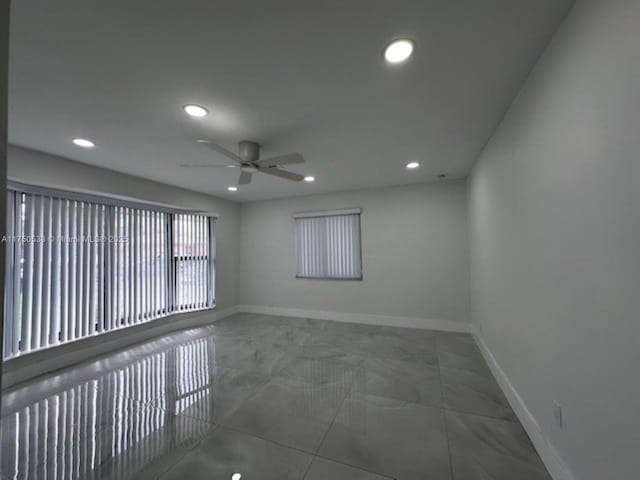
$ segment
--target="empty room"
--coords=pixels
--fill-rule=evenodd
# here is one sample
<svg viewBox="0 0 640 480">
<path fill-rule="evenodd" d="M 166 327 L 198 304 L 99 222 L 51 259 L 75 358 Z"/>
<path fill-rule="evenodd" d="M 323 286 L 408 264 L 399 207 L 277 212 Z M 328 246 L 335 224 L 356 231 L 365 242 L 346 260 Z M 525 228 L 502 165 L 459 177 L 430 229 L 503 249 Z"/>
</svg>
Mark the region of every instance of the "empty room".
<svg viewBox="0 0 640 480">
<path fill-rule="evenodd" d="M 0 291 L 0 480 L 635 480 L 640 478 L 640 314 L 640 1 L 623 0 L 0 0 Z"/>
</svg>

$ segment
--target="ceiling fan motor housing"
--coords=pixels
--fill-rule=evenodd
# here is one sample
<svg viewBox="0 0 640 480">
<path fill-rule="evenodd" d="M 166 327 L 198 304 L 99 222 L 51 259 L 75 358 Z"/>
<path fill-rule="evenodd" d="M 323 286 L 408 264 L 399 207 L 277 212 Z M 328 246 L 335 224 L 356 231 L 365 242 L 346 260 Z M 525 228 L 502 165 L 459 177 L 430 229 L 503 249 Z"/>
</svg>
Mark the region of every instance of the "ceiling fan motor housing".
<svg viewBox="0 0 640 480">
<path fill-rule="evenodd" d="M 259 155 L 260 145 L 257 143 L 249 141 L 239 141 L 239 156 L 244 160 L 250 162 L 256 161 L 259 159 Z"/>
</svg>

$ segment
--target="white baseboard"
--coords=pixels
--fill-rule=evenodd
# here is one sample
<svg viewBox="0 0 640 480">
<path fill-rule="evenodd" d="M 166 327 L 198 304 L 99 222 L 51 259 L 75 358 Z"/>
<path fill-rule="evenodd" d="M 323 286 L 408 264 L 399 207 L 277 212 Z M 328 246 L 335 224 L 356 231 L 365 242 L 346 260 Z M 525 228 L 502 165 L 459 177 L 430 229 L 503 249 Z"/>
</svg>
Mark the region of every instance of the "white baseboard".
<svg viewBox="0 0 640 480">
<path fill-rule="evenodd" d="M 553 444 L 549 440 L 547 436 L 541 428 L 539 423 L 527 407 L 524 401 L 500 366 L 477 329 L 472 326 L 472 331 L 477 343 L 479 346 L 484 358 L 518 418 L 529 436 L 551 476 L 555 480 L 575 480 L 573 475 Z"/>
<path fill-rule="evenodd" d="M 175 314 L 145 323 L 105 333 L 22 355 L 3 362 L 3 370 L 2 389 L 4 390 L 43 375 L 75 365 L 100 355 L 111 353 L 133 345 L 147 341 L 159 336 L 178 330 L 209 325 L 216 321 L 238 312 L 239 307 L 235 306 L 222 310 L 217 309 Z"/>
<path fill-rule="evenodd" d="M 446 320 L 391 316 L 368 314 L 348 313 L 280 307 L 249 305 L 238 305 L 238 311 L 248 313 L 292 317 L 296 317 L 373 325 L 436 330 L 468 333 L 472 332 L 472 326 L 466 322 Z"/>
</svg>

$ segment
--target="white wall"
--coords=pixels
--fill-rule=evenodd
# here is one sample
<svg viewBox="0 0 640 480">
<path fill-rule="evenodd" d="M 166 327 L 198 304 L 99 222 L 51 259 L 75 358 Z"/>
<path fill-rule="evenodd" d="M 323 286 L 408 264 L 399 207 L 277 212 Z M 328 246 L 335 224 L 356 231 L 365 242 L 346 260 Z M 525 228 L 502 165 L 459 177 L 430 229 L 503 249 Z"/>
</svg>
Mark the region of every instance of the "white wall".
<svg viewBox="0 0 640 480">
<path fill-rule="evenodd" d="M 367 190 L 248 203 L 242 205 L 240 283 L 241 299 L 243 304 L 294 308 L 335 312 L 355 313 L 463 322 L 468 322 L 468 258 L 465 184 L 462 180 L 446 182 Z M 294 223 L 292 216 L 293 212 L 343 208 L 361 207 L 363 281 L 343 281 L 295 279 Z"/>
<path fill-rule="evenodd" d="M 472 317 L 486 343 L 546 435 L 569 466 L 577 480 L 629 480 L 640 475 L 640 415 L 640 107 L 640 3 L 636 0 L 578 0 L 479 160 L 470 179 L 470 238 L 472 285 Z M 564 430 L 553 425 L 553 400 L 560 402 L 564 409 Z"/>
<path fill-rule="evenodd" d="M 9 25 L 9 11 L 10 3 L 8 0 L 0 2 L 0 115 L 0 225 L 6 225 L 6 182 L 7 160 L 6 156 L 8 123 L 7 118 L 8 80 Z M 5 268 L 5 249 L 0 249 L 0 272 L 4 272 Z M 4 292 L 4 275 L 0 275 L 0 292 Z M 0 319 L 4 318 L 4 302 L 0 302 Z M 0 338 L 2 338 L 4 324 L 0 321 Z M 0 347 L 0 369 L 2 366 L 2 347 Z M 0 390 L 2 386 L 2 377 L 0 374 Z"/>
<path fill-rule="evenodd" d="M 115 195 L 218 213 L 219 216 L 215 226 L 217 258 L 216 263 L 216 295 L 217 307 L 221 309 L 234 306 L 238 303 L 237 287 L 238 283 L 240 208 L 239 204 L 211 196 L 84 164 L 59 157 L 10 145 L 8 152 L 8 175 L 10 179 L 47 186 L 86 190 L 111 195 Z"/>
</svg>

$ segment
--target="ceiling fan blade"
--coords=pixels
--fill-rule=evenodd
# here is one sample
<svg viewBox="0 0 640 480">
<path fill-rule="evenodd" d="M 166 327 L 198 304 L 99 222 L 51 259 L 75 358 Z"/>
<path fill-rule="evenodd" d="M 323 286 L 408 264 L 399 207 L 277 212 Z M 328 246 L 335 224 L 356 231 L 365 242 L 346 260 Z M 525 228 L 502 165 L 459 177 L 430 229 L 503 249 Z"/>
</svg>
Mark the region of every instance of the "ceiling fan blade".
<svg viewBox="0 0 640 480">
<path fill-rule="evenodd" d="M 305 163 L 303 156 L 298 153 L 290 154 L 279 156 L 258 160 L 253 163 L 259 167 L 267 168 L 275 166 L 284 165 L 298 164 Z"/>
<path fill-rule="evenodd" d="M 246 185 L 250 183 L 252 178 L 252 173 L 250 172 L 242 171 L 239 178 L 238 183 L 240 185 Z"/>
<path fill-rule="evenodd" d="M 216 167 L 235 168 L 239 168 L 239 166 L 234 164 L 180 164 L 180 167 L 193 168 L 199 168 Z"/>
<path fill-rule="evenodd" d="M 291 172 L 275 168 L 270 168 L 259 168 L 258 171 L 267 174 L 294 181 L 302 181 L 304 178 L 304 176 Z"/>
<path fill-rule="evenodd" d="M 197 140 L 197 143 L 203 144 L 208 146 L 215 151 L 230 158 L 240 164 L 244 163 L 244 160 L 238 155 L 234 153 L 215 143 L 208 140 Z"/>
</svg>

